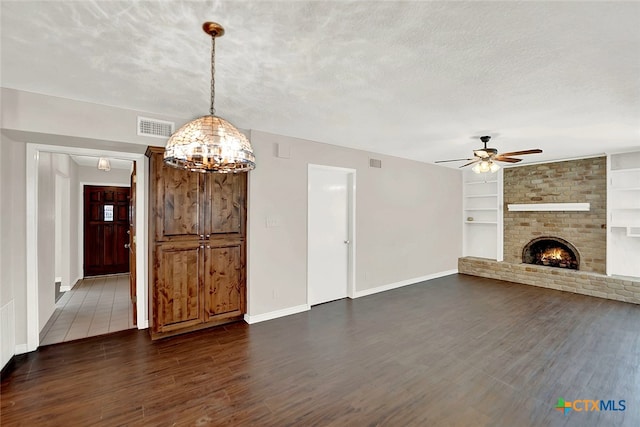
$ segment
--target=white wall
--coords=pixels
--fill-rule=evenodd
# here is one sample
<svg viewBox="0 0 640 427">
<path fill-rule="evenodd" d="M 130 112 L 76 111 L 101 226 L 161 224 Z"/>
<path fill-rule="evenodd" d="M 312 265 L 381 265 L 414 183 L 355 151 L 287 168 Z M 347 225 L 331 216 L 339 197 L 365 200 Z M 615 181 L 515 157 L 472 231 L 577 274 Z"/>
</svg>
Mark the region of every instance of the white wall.
<svg viewBox="0 0 640 427">
<path fill-rule="evenodd" d="M 111 185 L 129 187 L 130 185 L 130 180 L 131 170 L 119 169 L 112 169 L 109 171 L 102 171 L 97 169 L 97 167 L 82 166 L 78 166 L 77 170 L 79 183 L 87 185 Z"/>
<path fill-rule="evenodd" d="M 249 175 L 248 315 L 252 317 L 307 304 L 307 164 L 311 163 L 356 169 L 356 291 L 360 292 L 455 269 L 461 252 L 461 175 L 459 171 L 417 162 L 252 130 L 251 139 L 255 151 L 257 166 Z M 275 157 L 276 144 L 282 144 L 292 151 L 289 159 Z M 369 157 L 382 159 L 382 169 L 369 168 Z M 266 218 L 276 219 L 279 226 L 266 228 Z"/>
<path fill-rule="evenodd" d="M 59 156 L 50 153 L 40 152 L 38 162 L 38 205 L 37 216 L 38 238 L 38 288 L 39 330 L 43 329 L 48 320 L 55 310 L 55 213 L 56 209 L 55 198 L 55 179 Z"/>
</svg>

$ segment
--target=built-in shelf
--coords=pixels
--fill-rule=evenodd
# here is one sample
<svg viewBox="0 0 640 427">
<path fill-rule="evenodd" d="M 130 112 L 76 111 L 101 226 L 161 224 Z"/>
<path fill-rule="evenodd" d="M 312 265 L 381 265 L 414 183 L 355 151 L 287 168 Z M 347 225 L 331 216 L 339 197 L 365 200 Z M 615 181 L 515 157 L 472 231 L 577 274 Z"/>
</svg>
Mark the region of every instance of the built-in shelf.
<svg viewBox="0 0 640 427">
<path fill-rule="evenodd" d="M 474 185 L 492 183 L 496 183 L 499 181 L 495 180 L 489 180 L 487 181 L 472 181 L 464 182 L 464 185 Z"/>
<path fill-rule="evenodd" d="M 590 211 L 590 203 L 532 203 L 530 204 L 508 204 L 508 210 L 511 211 Z"/>
<path fill-rule="evenodd" d="M 497 223 L 497 221 L 465 221 L 466 224 L 492 224 L 496 225 Z"/>
<path fill-rule="evenodd" d="M 611 190 L 616 191 L 636 191 L 640 190 L 640 187 L 612 187 Z"/>
<path fill-rule="evenodd" d="M 463 255 L 494 259 L 501 261 L 503 256 L 502 221 L 502 170 L 490 175 L 479 175 L 467 170 L 463 177 Z"/>
<path fill-rule="evenodd" d="M 640 277 L 640 236 L 640 151 L 612 154 L 608 156 L 607 181 L 607 211 L 608 215 L 607 228 L 607 261 L 606 266 L 607 274 Z"/>
<path fill-rule="evenodd" d="M 627 236 L 630 237 L 640 237 L 640 227 L 627 227 Z"/>
<path fill-rule="evenodd" d="M 616 169 L 610 170 L 611 175 L 612 174 L 625 173 L 636 172 L 640 172 L 640 167 L 635 167 L 633 168 Z"/>
</svg>

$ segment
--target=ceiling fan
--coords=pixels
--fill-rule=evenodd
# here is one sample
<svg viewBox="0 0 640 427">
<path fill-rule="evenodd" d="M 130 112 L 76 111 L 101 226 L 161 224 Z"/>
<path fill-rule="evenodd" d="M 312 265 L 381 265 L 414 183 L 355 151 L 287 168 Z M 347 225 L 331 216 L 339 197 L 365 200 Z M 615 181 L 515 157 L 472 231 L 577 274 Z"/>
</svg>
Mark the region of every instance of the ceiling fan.
<svg viewBox="0 0 640 427">
<path fill-rule="evenodd" d="M 459 161 L 471 161 L 459 167 L 462 168 L 474 164 L 476 165 L 472 169 L 475 173 L 490 172 L 495 173 L 500 167 L 495 161 L 514 163 L 520 162 L 522 159 L 510 157 L 513 156 L 518 156 L 522 155 L 542 153 L 542 149 L 533 149 L 518 151 L 503 153 L 499 154 L 496 148 L 487 147 L 487 144 L 491 138 L 491 136 L 481 136 L 480 140 L 484 143 L 484 147 L 479 149 L 473 150 L 474 157 L 470 158 L 435 161 L 435 163 L 439 163 Z"/>
</svg>

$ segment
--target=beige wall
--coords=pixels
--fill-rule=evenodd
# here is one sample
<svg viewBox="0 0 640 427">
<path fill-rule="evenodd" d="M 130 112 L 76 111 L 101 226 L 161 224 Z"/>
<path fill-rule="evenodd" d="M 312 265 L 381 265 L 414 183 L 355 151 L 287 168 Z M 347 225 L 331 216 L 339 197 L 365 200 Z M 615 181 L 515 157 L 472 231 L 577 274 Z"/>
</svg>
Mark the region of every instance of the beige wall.
<svg viewBox="0 0 640 427">
<path fill-rule="evenodd" d="M 315 142 L 252 130 L 251 139 L 256 155 L 257 168 L 249 174 L 249 239 L 248 256 L 249 298 L 248 315 L 254 316 L 307 304 L 307 169 L 309 163 L 356 169 L 356 291 L 366 290 L 457 268 L 457 258 L 461 253 L 461 174 L 457 170 Z M 290 148 L 290 159 L 275 157 L 276 143 Z M 382 169 L 369 168 L 369 157 L 382 159 Z M 280 226 L 267 228 L 265 222 L 267 218 L 275 218 Z"/>
<path fill-rule="evenodd" d="M 259 167 L 250 173 L 249 222 L 249 315 L 256 315 L 306 304 L 306 274 L 307 164 L 312 163 L 357 169 L 356 244 L 356 282 L 358 292 L 453 269 L 461 252 L 461 177 L 458 171 L 386 156 L 371 155 L 383 161 L 383 169 L 371 169 L 367 166 L 370 153 L 255 131 L 252 135 Z M 2 205 L 1 227 L 3 235 L 0 274 L 0 302 L 13 301 L 15 306 L 15 347 L 26 349 L 27 335 L 26 304 L 26 174 L 26 143 L 72 146 L 127 152 L 143 152 L 146 145 L 164 145 L 164 140 L 139 137 L 135 134 L 135 119 L 139 112 L 23 92 L 2 88 L 2 173 L 1 193 L 5 199 L 10 195 L 11 206 Z M 274 143 L 289 144 L 292 158 L 282 159 L 274 156 Z M 279 217 L 280 227 L 265 228 L 265 217 Z M 169 120 L 173 118 L 147 113 L 140 114 Z M 78 167 L 77 182 L 83 180 Z M 177 126 L 185 122 L 174 118 Z"/>
<path fill-rule="evenodd" d="M 161 139 L 138 136 L 136 131 L 138 115 L 175 122 L 176 129 L 192 118 L 179 118 L 78 101 L 0 87 L 2 104 L 2 129 L 46 135 L 45 140 L 36 140 L 38 135 L 32 135 L 28 142 L 71 146 L 74 138 L 81 138 L 85 140 L 83 147 L 90 148 L 99 148 L 125 151 L 118 144 L 108 145 L 109 141 L 146 146 L 151 145 L 164 145 L 165 141 Z M 99 147 L 88 146 L 85 139 L 95 139 L 102 142 Z M 64 135 L 63 141 L 57 141 L 49 135 Z"/>
<path fill-rule="evenodd" d="M 8 361 L 7 355 L 12 356 L 15 352 L 16 345 L 26 347 L 27 332 L 26 299 L 26 197 L 25 193 L 26 181 L 25 165 L 26 161 L 26 147 L 24 143 L 17 142 L 2 134 L 0 138 L 1 164 L 0 186 L 2 197 L 0 204 L 0 266 L 0 308 L 3 308 L 3 332 L 0 344 L 2 348 L 2 365 Z M 4 327 L 11 327 L 11 330 L 4 331 Z"/>
</svg>

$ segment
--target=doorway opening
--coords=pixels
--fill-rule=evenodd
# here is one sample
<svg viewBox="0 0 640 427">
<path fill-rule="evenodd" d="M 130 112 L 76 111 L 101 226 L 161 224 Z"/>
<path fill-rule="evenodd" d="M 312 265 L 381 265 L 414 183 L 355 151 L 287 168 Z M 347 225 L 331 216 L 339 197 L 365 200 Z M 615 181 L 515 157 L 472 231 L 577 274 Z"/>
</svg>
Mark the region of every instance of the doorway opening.
<svg viewBox="0 0 640 427">
<path fill-rule="evenodd" d="M 27 188 L 27 257 L 28 261 L 27 276 L 27 351 L 33 351 L 40 345 L 45 327 L 56 321 L 51 316 L 55 314 L 58 308 L 53 296 L 41 295 L 50 280 L 49 275 L 53 270 L 54 246 L 51 242 L 51 251 L 44 249 L 42 243 L 47 241 L 50 235 L 52 242 L 54 232 L 42 227 L 42 221 L 48 214 L 46 207 L 49 202 L 40 200 L 43 190 L 47 188 L 46 178 L 47 174 L 46 169 L 42 169 L 41 158 L 54 155 L 72 157 L 105 157 L 126 162 L 129 167 L 122 182 L 113 182 L 93 165 L 85 178 L 76 178 L 71 186 L 72 196 L 79 200 L 76 204 L 76 220 L 72 222 L 71 228 L 76 229 L 71 238 L 71 245 L 76 244 L 79 250 L 75 250 L 76 265 L 70 273 L 69 286 L 62 285 L 61 289 L 69 294 L 66 298 L 71 299 L 70 290 L 79 286 L 78 291 L 85 288 L 83 262 L 82 190 L 85 184 L 123 185 L 127 186 L 130 182 L 131 167 L 137 162 L 144 166 L 147 158 L 141 153 L 99 150 L 86 148 L 35 144 L 27 144 L 27 162 L 26 166 Z M 127 274 L 121 275 L 117 281 L 126 284 L 128 306 L 136 302 L 130 296 L 146 301 L 146 263 L 144 226 L 146 215 L 144 204 L 144 191 L 147 171 L 145 167 L 138 167 L 137 179 L 139 193 L 133 208 L 128 205 L 124 207 L 126 223 L 133 221 L 138 231 L 137 238 L 142 244 L 135 247 L 136 254 L 133 263 L 139 273 L 134 277 Z M 148 327 L 147 307 L 143 305 L 132 313 L 127 313 L 119 323 L 127 322 L 126 330 L 131 323 L 141 329 Z M 65 302 L 65 294 L 57 302 Z M 105 275 L 99 279 L 105 281 Z M 130 291 L 135 288 L 135 295 Z M 129 257 L 129 249 L 125 252 Z"/>
</svg>

